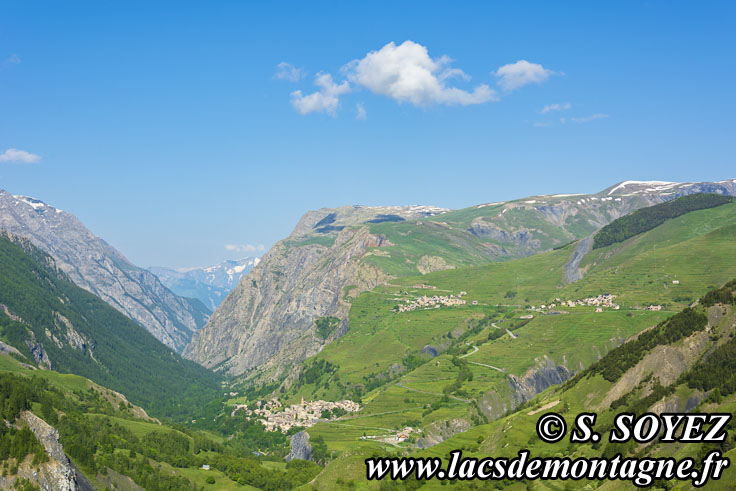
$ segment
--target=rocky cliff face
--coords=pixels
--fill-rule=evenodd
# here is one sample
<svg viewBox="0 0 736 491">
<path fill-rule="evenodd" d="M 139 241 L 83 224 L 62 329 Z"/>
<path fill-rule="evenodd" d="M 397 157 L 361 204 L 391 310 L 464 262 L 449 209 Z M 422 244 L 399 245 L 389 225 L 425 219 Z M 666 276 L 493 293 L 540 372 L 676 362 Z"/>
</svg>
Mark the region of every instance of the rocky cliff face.
<svg viewBox="0 0 736 491">
<path fill-rule="evenodd" d="M 564 382 L 568 379 L 573 376 L 573 372 L 563 365 L 557 365 L 550 359 L 546 357 L 543 361 L 538 364 L 538 366 L 530 369 L 520 377 L 510 374 L 509 377 L 509 384 L 512 390 L 513 405 L 516 406 L 531 399 L 552 385 L 558 385 Z"/>
<path fill-rule="evenodd" d="M 437 421 L 430 424 L 424 429 L 424 437 L 417 439 L 416 444 L 418 448 L 428 448 L 436 445 L 442 442 L 456 434 L 464 432 L 471 428 L 471 424 L 464 419 L 455 418 L 447 421 Z"/>
<path fill-rule="evenodd" d="M 309 443 L 309 434 L 305 431 L 300 431 L 292 436 L 290 446 L 290 452 L 285 459 L 288 462 L 295 459 L 308 460 L 312 460 L 312 449 Z"/>
<path fill-rule="evenodd" d="M 295 246 L 287 240 L 277 243 L 263 259 L 226 299 L 213 315 L 207 326 L 196 334 L 184 355 L 208 367 L 222 366 L 232 374 L 241 374 L 253 368 L 264 370 L 273 369 L 272 377 L 280 375 L 286 367 L 317 353 L 326 342 L 344 333 L 349 305 L 343 299 L 343 288 L 349 284 L 362 292 L 388 280 L 388 276 L 376 268 L 359 262 L 370 246 L 380 246 L 384 239 L 369 233 L 367 227 L 345 229 L 339 232 L 333 245 L 313 244 Z M 315 319 L 332 315 L 343 320 L 342 325 L 325 340 L 315 333 Z"/>
<path fill-rule="evenodd" d="M 257 368 L 272 379 L 307 357 L 317 353 L 325 344 L 346 332 L 349 304 L 344 300 L 348 289 L 351 296 L 386 282 L 395 274 L 417 274 L 533 254 L 585 237 L 614 220 L 637 209 L 688 194 L 703 192 L 736 195 L 736 179 L 714 183 L 623 182 L 592 195 L 545 195 L 507 202 L 483 204 L 455 212 L 433 207 L 370 207 L 352 206 L 307 212 L 289 237 L 276 245 L 218 308 L 205 328 L 196 334 L 185 352 L 186 356 L 209 367 L 221 367 L 236 376 Z M 314 321 L 323 316 L 335 316 L 342 320 L 341 326 L 325 340 L 315 334 Z M 568 282 L 579 277 L 578 265 L 587 250 L 584 246 L 567 268 Z M 570 374 L 557 373 L 561 380 Z"/>
<path fill-rule="evenodd" d="M 23 411 L 21 415 L 20 421 L 29 427 L 44 448 L 49 458 L 48 462 L 35 466 L 30 465 L 29 459 L 20 465 L 16 476 L 0 477 L 0 487 L 4 489 L 14 488 L 17 479 L 26 479 L 44 491 L 77 491 L 77 475 L 69 459 L 65 454 L 59 440 L 59 435 L 57 430 L 29 411 Z"/>
<path fill-rule="evenodd" d="M 193 305 L 189 301 L 174 294 L 162 284 L 154 274 L 133 265 L 118 251 L 90 232 L 75 216 L 32 198 L 11 195 L 0 189 L 0 227 L 15 235 L 27 238 L 35 245 L 53 257 L 59 267 L 77 285 L 93 293 L 143 326 L 166 345 L 179 351 L 187 344 L 194 332 L 206 322 L 207 314 Z"/>
</svg>

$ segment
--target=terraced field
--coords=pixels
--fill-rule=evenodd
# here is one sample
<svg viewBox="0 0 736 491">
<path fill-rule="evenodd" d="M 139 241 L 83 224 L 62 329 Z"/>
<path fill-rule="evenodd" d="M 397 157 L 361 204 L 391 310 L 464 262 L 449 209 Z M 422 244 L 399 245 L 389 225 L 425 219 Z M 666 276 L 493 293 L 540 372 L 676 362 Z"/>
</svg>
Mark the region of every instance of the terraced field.
<svg viewBox="0 0 736 491">
<path fill-rule="evenodd" d="M 325 360 L 340 368 L 322 378 L 315 384 L 303 385 L 286 397 L 333 398 L 351 393 L 347 388 L 380 379 L 377 387 L 362 394 L 363 410 L 355 416 L 317 425 L 308 430 L 313 437 L 322 435 L 330 448 L 353 464 L 350 455 L 374 452 L 403 452 L 413 447 L 415 439 L 397 446 L 360 438 L 364 435 L 389 435 L 408 425 L 432 432 L 433 423 L 461 418 L 475 425 L 481 418 L 479 407 L 491 421 L 514 407 L 514 394 L 508 376 L 520 378 L 547 364 L 561 365 L 573 372 L 580 372 L 623 341 L 671 316 L 712 288 L 736 276 L 736 203 L 712 209 L 691 212 L 626 241 L 590 252 L 580 266 L 587 272 L 581 281 L 565 284 L 563 270 L 576 245 L 518 260 L 402 278 L 354 299 L 350 313 L 350 331 L 342 338 L 328 346 L 312 360 Z M 452 438 L 453 446 L 479 447 L 478 436 L 498 433 L 507 427 L 506 442 L 519 441 L 535 433 L 526 424 L 504 419 L 473 428 Z M 597 313 L 593 307 L 556 307 L 560 314 L 533 312 L 534 318 L 523 322 L 519 317 L 530 314 L 529 306 L 583 298 L 604 293 L 614 294 L 621 310 L 606 309 Z M 457 294 L 464 290 L 467 305 L 398 313 L 393 309 L 400 303 L 419 296 Z M 563 404 L 571 413 L 581 408 L 579 401 L 591 401 L 587 395 L 597 385 L 605 386 L 604 380 L 589 380 L 585 390 L 577 386 Z M 446 390 L 460 375 L 459 358 L 472 375 L 451 391 Z M 481 450 L 488 451 L 504 445 L 504 439 L 485 439 Z M 439 356 L 423 355 L 420 351 L 428 345 L 437 349 Z M 404 362 L 411 354 L 421 359 L 417 366 Z M 432 448 L 431 453 L 442 453 L 447 447 L 443 444 Z M 661 311 L 643 310 L 647 305 L 662 305 Z M 432 285 L 437 289 L 417 288 L 421 285 Z M 322 474 L 331 473 L 331 465 Z M 510 326 L 513 337 L 505 331 Z"/>
</svg>

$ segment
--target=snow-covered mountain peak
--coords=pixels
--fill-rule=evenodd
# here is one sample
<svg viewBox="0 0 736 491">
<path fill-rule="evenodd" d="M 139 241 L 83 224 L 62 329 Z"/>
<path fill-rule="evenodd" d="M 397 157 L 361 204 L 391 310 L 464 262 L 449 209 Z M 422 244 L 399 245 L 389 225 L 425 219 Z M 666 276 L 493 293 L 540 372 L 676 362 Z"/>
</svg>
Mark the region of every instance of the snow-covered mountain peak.
<svg viewBox="0 0 736 491">
<path fill-rule="evenodd" d="M 254 257 L 248 257 L 237 260 L 227 260 L 215 265 L 204 267 L 173 269 L 161 267 L 149 267 L 148 270 L 155 274 L 166 286 L 179 295 L 198 299 L 206 306 L 213 311 L 227 295 L 231 291 L 235 288 L 241 279 L 245 275 L 260 262 L 260 258 Z"/>
</svg>

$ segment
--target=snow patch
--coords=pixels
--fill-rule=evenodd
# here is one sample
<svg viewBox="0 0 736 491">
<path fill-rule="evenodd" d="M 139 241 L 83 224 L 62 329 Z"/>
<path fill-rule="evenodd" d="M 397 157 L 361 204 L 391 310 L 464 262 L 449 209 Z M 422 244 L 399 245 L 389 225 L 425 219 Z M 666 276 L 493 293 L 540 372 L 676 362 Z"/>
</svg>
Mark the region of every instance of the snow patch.
<svg viewBox="0 0 736 491">
<path fill-rule="evenodd" d="M 490 203 L 482 204 L 477 206 L 476 209 L 493 206 L 504 204 L 506 202 L 492 202 L 494 203 Z"/>
<path fill-rule="evenodd" d="M 226 271 L 228 275 L 232 275 L 240 273 L 245 269 L 246 269 L 247 265 L 246 264 L 242 264 L 234 267 Z"/>
<path fill-rule="evenodd" d="M 382 211 L 402 211 L 414 213 L 421 213 L 434 215 L 437 214 L 441 214 L 450 211 L 449 209 L 430 205 L 409 205 L 407 206 L 360 206 L 364 209 Z"/>
<path fill-rule="evenodd" d="M 644 191 L 648 192 L 654 192 L 668 189 L 679 184 L 679 183 L 667 181 L 625 181 L 620 184 L 611 190 L 608 194 L 609 195 L 620 189 L 622 189 L 628 186 L 634 185 L 651 186 Z"/>
<path fill-rule="evenodd" d="M 14 195 L 13 197 L 18 200 L 30 206 L 35 209 L 40 209 L 44 208 L 48 206 L 43 202 L 37 199 L 30 197 L 19 195 Z"/>
</svg>

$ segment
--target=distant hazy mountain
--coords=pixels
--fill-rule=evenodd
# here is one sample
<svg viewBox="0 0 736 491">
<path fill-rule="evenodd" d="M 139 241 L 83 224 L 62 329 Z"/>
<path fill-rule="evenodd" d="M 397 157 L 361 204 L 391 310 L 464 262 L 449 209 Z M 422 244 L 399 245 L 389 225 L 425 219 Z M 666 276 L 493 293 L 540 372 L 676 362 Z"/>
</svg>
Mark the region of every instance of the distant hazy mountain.
<svg viewBox="0 0 736 491">
<path fill-rule="evenodd" d="M 179 297 L 163 285 L 155 275 L 130 263 L 121 253 L 91 232 L 73 215 L 48 205 L 38 199 L 22 196 L 14 196 L 0 189 L 0 227 L 15 235 L 29 239 L 33 244 L 52 256 L 61 270 L 65 272 L 74 283 L 96 295 L 143 326 L 163 343 L 180 352 L 196 330 L 203 326 L 208 317 L 208 311 L 197 301 Z"/>
<path fill-rule="evenodd" d="M 176 269 L 152 266 L 147 269 L 156 275 L 164 285 L 178 295 L 190 298 L 196 298 L 213 312 L 225 298 L 237 285 L 242 277 L 250 272 L 253 267 L 259 263 L 260 258 L 248 257 L 237 260 L 228 260 L 213 266 L 200 268 Z"/>
</svg>

